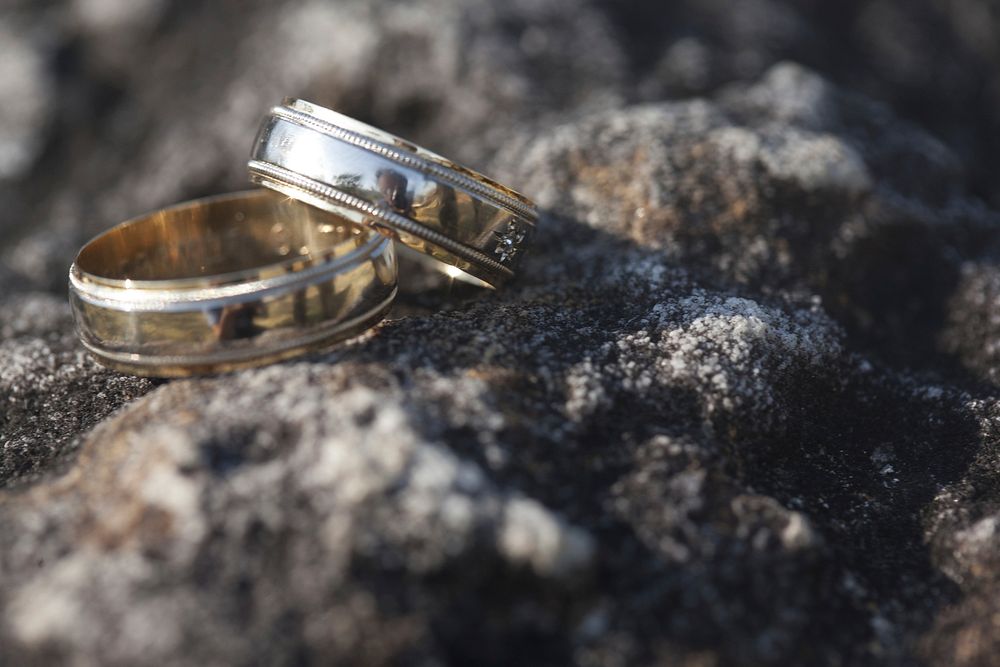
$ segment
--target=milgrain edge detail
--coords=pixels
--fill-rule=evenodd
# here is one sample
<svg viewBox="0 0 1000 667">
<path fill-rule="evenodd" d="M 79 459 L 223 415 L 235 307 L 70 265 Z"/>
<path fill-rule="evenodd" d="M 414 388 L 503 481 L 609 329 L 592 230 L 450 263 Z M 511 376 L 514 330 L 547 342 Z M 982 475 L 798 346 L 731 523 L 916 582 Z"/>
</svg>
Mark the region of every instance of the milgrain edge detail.
<svg viewBox="0 0 1000 667">
<path fill-rule="evenodd" d="M 455 241 L 440 233 L 426 227 L 390 210 L 279 166 L 257 160 L 251 160 L 248 165 L 252 180 L 260 185 L 267 181 L 296 188 L 321 199 L 357 210 L 382 222 L 387 225 L 439 246 L 458 257 L 495 273 L 504 278 L 511 278 L 515 275 L 513 270 L 480 251 Z"/>
<path fill-rule="evenodd" d="M 490 186 L 467 176 L 460 172 L 435 163 L 417 155 L 403 152 L 393 147 L 304 112 L 284 106 L 276 106 L 270 111 L 273 115 L 293 123 L 309 128 L 367 150 L 411 168 L 427 173 L 450 184 L 467 190 L 490 202 L 522 217 L 527 224 L 534 224 L 538 217 L 537 209 Z"/>
</svg>

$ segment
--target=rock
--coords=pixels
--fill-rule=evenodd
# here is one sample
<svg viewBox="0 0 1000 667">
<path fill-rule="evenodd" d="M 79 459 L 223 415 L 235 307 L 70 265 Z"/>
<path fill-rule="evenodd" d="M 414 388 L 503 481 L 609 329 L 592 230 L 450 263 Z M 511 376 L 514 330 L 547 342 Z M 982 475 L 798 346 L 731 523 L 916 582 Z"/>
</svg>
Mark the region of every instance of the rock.
<svg viewBox="0 0 1000 667">
<path fill-rule="evenodd" d="M 0 96 L 5 100 L 0 112 L 0 186 L 6 181 L 20 178 L 29 172 L 43 147 L 46 127 L 54 104 L 54 85 L 46 66 L 47 54 L 40 44 L 34 43 L 23 34 L 23 28 L 14 24 L 8 25 L 0 23 L 0 40 L 3 56 L 0 60 Z"/>
<path fill-rule="evenodd" d="M 55 655 L 99 655 L 104 662 L 173 661 L 193 648 L 203 659 L 230 662 L 267 654 L 279 661 L 291 649 L 318 658 L 396 660 L 445 640 L 456 655 L 472 660 L 484 647 L 498 664 L 535 652 L 603 659 L 603 636 L 581 643 L 566 635 L 587 614 L 602 613 L 615 625 L 625 624 L 644 604 L 662 604 L 680 591 L 676 580 L 645 602 L 623 594 L 632 584 L 620 558 L 653 570 L 678 566 L 626 532 L 660 520 L 656 512 L 624 509 L 650 491 L 680 512 L 674 522 L 682 550 L 712 552 L 712 535 L 680 537 L 696 527 L 688 513 L 716 512 L 738 532 L 720 559 L 731 567 L 751 554 L 797 572 L 836 567 L 807 519 L 770 500 L 704 478 L 720 427 L 738 428 L 734 415 L 771 434 L 783 431 L 780 396 L 838 361 L 840 335 L 835 325 L 813 309 L 730 298 L 694 288 L 656 256 L 634 251 L 612 255 L 617 271 L 594 264 L 590 290 L 580 291 L 571 279 L 525 285 L 524 290 L 435 316 L 402 320 L 323 359 L 247 372 L 226 379 L 171 383 L 93 431 L 68 475 L 2 501 L 3 570 L 25 574 L 4 590 L 9 619 L 3 644 Z M 625 547 L 612 561 L 623 597 L 611 606 L 585 573 L 596 566 L 596 544 L 608 539 Z M 666 428 L 698 434 L 705 443 L 676 448 L 658 432 Z M 506 591 L 508 610 L 477 604 L 474 591 Z M 770 645 L 750 649 L 778 656 L 795 641 L 778 630 Z M 700 592 L 691 613 L 709 622 L 713 603 Z M 105 624 L 112 619 L 135 629 L 109 642 Z M 668 468 L 637 468 L 630 456 L 659 457 Z M 705 469 L 673 470 L 678 458 L 705 458 Z M 627 404 L 651 417 L 631 424 L 618 414 Z M 629 309 L 606 309 L 624 289 L 633 299 Z M 816 605 L 814 598 L 789 591 L 789 605 Z M 254 641 L 218 645 L 214 637 L 251 636 Z M 716 510 L 698 506 L 717 493 L 727 500 Z M 636 643 L 625 655 L 641 656 L 648 648 Z M 227 614 L 225 609 L 253 608 L 247 616 Z M 195 589 L 177 585 L 185 581 L 205 581 Z M 753 644 L 752 632 L 733 641 Z M 792 625 L 810 620 L 803 609 Z M 332 637 L 322 627 L 345 628 Z M 279 626 L 286 639 L 274 644 Z"/>
<path fill-rule="evenodd" d="M 69 306 L 64 299 L 47 295 L 33 294 L 0 300 L 0 309 L 12 315 L 0 323 L 0 467 L 0 485 L 24 483 L 61 464 L 74 455 L 82 435 L 125 403 L 149 391 L 154 384 L 147 380 L 122 376 L 103 369 L 81 349 L 72 329 Z"/>
<path fill-rule="evenodd" d="M 997 529 L 1000 524 L 997 499 L 1000 494 L 1000 484 L 995 473 L 1000 448 L 997 443 L 1000 432 L 1000 404 L 995 397 L 970 401 L 970 412 L 979 420 L 982 442 L 962 479 L 940 491 L 930 504 L 926 531 L 936 564 L 961 587 L 962 595 L 936 618 L 932 627 L 922 641 L 922 653 L 931 663 L 967 666 L 987 665 L 994 661 L 997 648 L 996 633 L 999 603 L 991 593 L 1000 582 L 1000 533 Z"/>
<path fill-rule="evenodd" d="M 715 106 L 698 100 L 678 106 L 647 105 L 595 115 L 510 142 L 497 156 L 497 170 L 529 184 L 542 205 L 622 238 L 662 248 L 668 256 L 712 279 L 765 291 L 781 287 L 819 294 L 828 308 L 859 338 L 885 356 L 909 362 L 943 352 L 938 340 L 945 325 L 946 304 L 957 283 L 962 257 L 977 257 L 990 250 L 1000 218 L 964 192 L 957 160 L 941 143 L 896 118 L 885 107 L 843 91 L 796 65 L 782 64 L 767 72 L 759 83 L 725 88 Z"/>
<path fill-rule="evenodd" d="M 173 661 L 190 649 L 210 661 L 284 660 L 290 650 L 309 657 L 381 660 L 413 652 L 416 642 L 433 642 L 432 618 L 418 619 L 406 608 L 426 595 L 416 587 L 410 602 L 402 589 L 371 590 L 363 580 L 385 574 L 404 588 L 456 572 L 479 573 L 474 580 L 443 581 L 440 620 L 474 602 L 472 589 L 502 587 L 504 579 L 527 590 L 538 577 L 558 594 L 559 581 L 586 571 L 593 559 L 592 539 L 533 501 L 500 491 L 473 462 L 465 462 L 415 429 L 401 401 L 392 402 L 391 376 L 361 364 L 332 366 L 286 365 L 243 377 L 247 382 L 175 383 L 96 430 L 79 455 L 79 462 L 101 460 L 100 469 L 76 466 L 59 487 L 36 486 L 19 497 L 18 504 L 34 511 L 4 516 L 4 524 L 19 536 L 5 545 L 4 569 L 16 572 L 26 567 L 44 574 L 4 587 L 11 622 L 6 645 L 50 646 L 56 655 L 100 655 L 105 662 Z M 51 549 L 62 539 L 81 544 L 68 558 Z M 190 576 L 203 581 L 196 589 L 175 585 Z M 113 617 L 122 625 L 112 638 L 105 623 Z M 272 632 L 279 626 L 289 634 L 276 645 Z M 518 626 L 516 604 L 507 623 Z M 262 401 L 273 405 L 273 415 L 261 411 Z"/>
<path fill-rule="evenodd" d="M 991 2 L 976 0 L 946 3 L 929 0 L 865 0 L 849 3 L 790 2 L 779 0 L 753 0 L 735 3 L 727 0 L 678 0 L 666 8 L 660 3 L 629 0 L 609 4 L 609 13 L 631 38 L 625 43 L 639 79 L 637 96 L 654 101 L 666 96 L 705 95 L 730 82 L 758 77 L 777 62 L 790 59 L 820 71 L 855 90 L 891 104 L 898 115 L 930 128 L 962 158 L 975 191 L 997 205 L 1000 183 L 996 177 L 1000 110 L 1000 70 L 996 67 L 1000 53 L 1000 18 Z"/>
<path fill-rule="evenodd" d="M 987 259 L 979 262 L 968 262 L 962 266 L 960 278 L 946 309 L 947 325 L 942 335 L 942 344 L 945 350 L 954 355 L 966 369 L 996 385 L 1000 383 L 1000 272 L 995 261 Z"/>
<path fill-rule="evenodd" d="M 506 3 L 243 3 L 240 9 L 89 0 L 35 15 L 63 43 L 56 70 L 67 99 L 41 133 L 52 149 L 32 159 L 23 187 L 5 187 L 0 254 L 0 661 L 4 664 L 266 663 L 429 664 L 990 664 L 995 651 L 1000 437 L 993 311 L 999 218 L 976 174 L 990 159 L 935 138 L 890 108 L 783 57 L 814 56 L 836 35 L 861 33 L 896 2 L 857 2 L 858 25 L 817 21 L 819 5 L 751 2 L 607 6 L 563 0 Z M 471 161 L 539 199 L 545 213 L 521 280 L 497 294 L 412 281 L 389 322 L 323 355 L 215 378 L 156 383 L 103 371 L 76 346 L 62 292 L 66 267 L 83 237 L 145 208 L 243 183 L 244 145 L 262 107 L 299 92 Z M 927 15 L 967 16 L 970 8 L 932 9 L 921 1 L 917 35 Z M 660 20 L 673 20 L 686 39 L 662 45 Z M 692 93 L 698 98 L 663 102 L 657 96 Z M 877 76 L 859 88 L 889 90 Z"/>
</svg>

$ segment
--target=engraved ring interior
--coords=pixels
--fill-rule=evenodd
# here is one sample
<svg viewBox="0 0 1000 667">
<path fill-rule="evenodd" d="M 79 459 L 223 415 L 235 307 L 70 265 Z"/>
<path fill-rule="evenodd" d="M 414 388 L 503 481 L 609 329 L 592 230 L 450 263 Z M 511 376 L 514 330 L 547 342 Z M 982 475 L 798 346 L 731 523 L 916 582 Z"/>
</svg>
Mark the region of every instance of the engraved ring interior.
<svg viewBox="0 0 1000 667">
<path fill-rule="evenodd" d="M 473 282 L 496 287 L 513 277 L 536 226 L 537 212 L 531 200 L 479 174 L 399 138 L 322 107 L 294 99 L 272 109 L 262 124 L 249 161 L 251 180 L 318 207 L 340 213 L 358 222 L 387 228 L 405 245 L 475 278 Z"/>
<path fill-rule="evenodd" d="M 70 271 L 70 296 L 78 331 L 85 346 L 105 364 L 128 372 L 158 376 L 176 376 L 221 371 L 278 360 L 327 345 L 362 331 L 381 321 L 396 292 L 396 262 L 391 240 L 372 230 L 265 189 L 195 200 L 118 225 L 84 245 Z"/>
</svg>

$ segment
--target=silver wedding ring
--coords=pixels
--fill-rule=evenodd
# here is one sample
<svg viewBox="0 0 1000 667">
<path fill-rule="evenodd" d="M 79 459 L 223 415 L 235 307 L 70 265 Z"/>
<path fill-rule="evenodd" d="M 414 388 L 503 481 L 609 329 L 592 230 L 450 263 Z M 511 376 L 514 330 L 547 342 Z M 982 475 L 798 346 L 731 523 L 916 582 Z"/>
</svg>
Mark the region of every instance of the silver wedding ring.
<svg viewBox="0 0 1000 667">
<path fill-rule="evenodd" d="M 338 113 L 301 100 L 289 99 L 266 115 L 253 147 L 249 168 L 251 180 L 318 207 L 344 215 L 357 222 L 387 229 L 402 243 L 490 286 L 498 286 L 513 277 L 536 226 L 537 210 L 531 200 L 475 172 L 406 141 Z"/>
</svg>

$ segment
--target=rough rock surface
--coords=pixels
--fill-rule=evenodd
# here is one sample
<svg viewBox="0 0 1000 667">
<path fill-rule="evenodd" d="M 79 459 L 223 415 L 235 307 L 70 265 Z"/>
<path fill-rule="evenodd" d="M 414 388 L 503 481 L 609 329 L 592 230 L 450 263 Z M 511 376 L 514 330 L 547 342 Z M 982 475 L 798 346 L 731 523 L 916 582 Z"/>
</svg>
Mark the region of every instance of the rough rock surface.
<svg viewBox="0 0 1000 667">
<path fill-rule="evenodd" d="M 834 17 L 825 3 L 625 2 L 388 2 L 185 3 L 81 0 L 70 3 L 10 2 L 2 12 L 0 85 L 35 101 L 0 111 L 0 585 L 0 664 L 790 664 L 991 665 L 1000 647 L 1000 384 L 1000 232 L 987 115 L 965 125 L 982 143 L 962 141 L 955 103 L 1000 72 L 988 62 L 1000 30 L 986 3 L 850 2 Z M 312 97 L 471 161 L 537 198 L 546 212 L 520 281 L 498 294 L 414 281 L 387 323 L 325 355 L 217 378 L 158 383 L 103 371 L 76 346 L 64 297 L 65 269 L 80 241 L 122 217 L 182 198 L 241 186 L 246 143 L 260 112 L 285 94 Z M 979 34 L 938 64 L 969 67 L 943 94 L 910 75 L 937 48 Z M 881 23 L 911 6 L 908 33 L 875 40 Z M 821 49 L 846 34 L 852 49 L 839 60 Z M 913 110 L 915 96 L 939 110 L 933 121 Z"/>
</svg>

